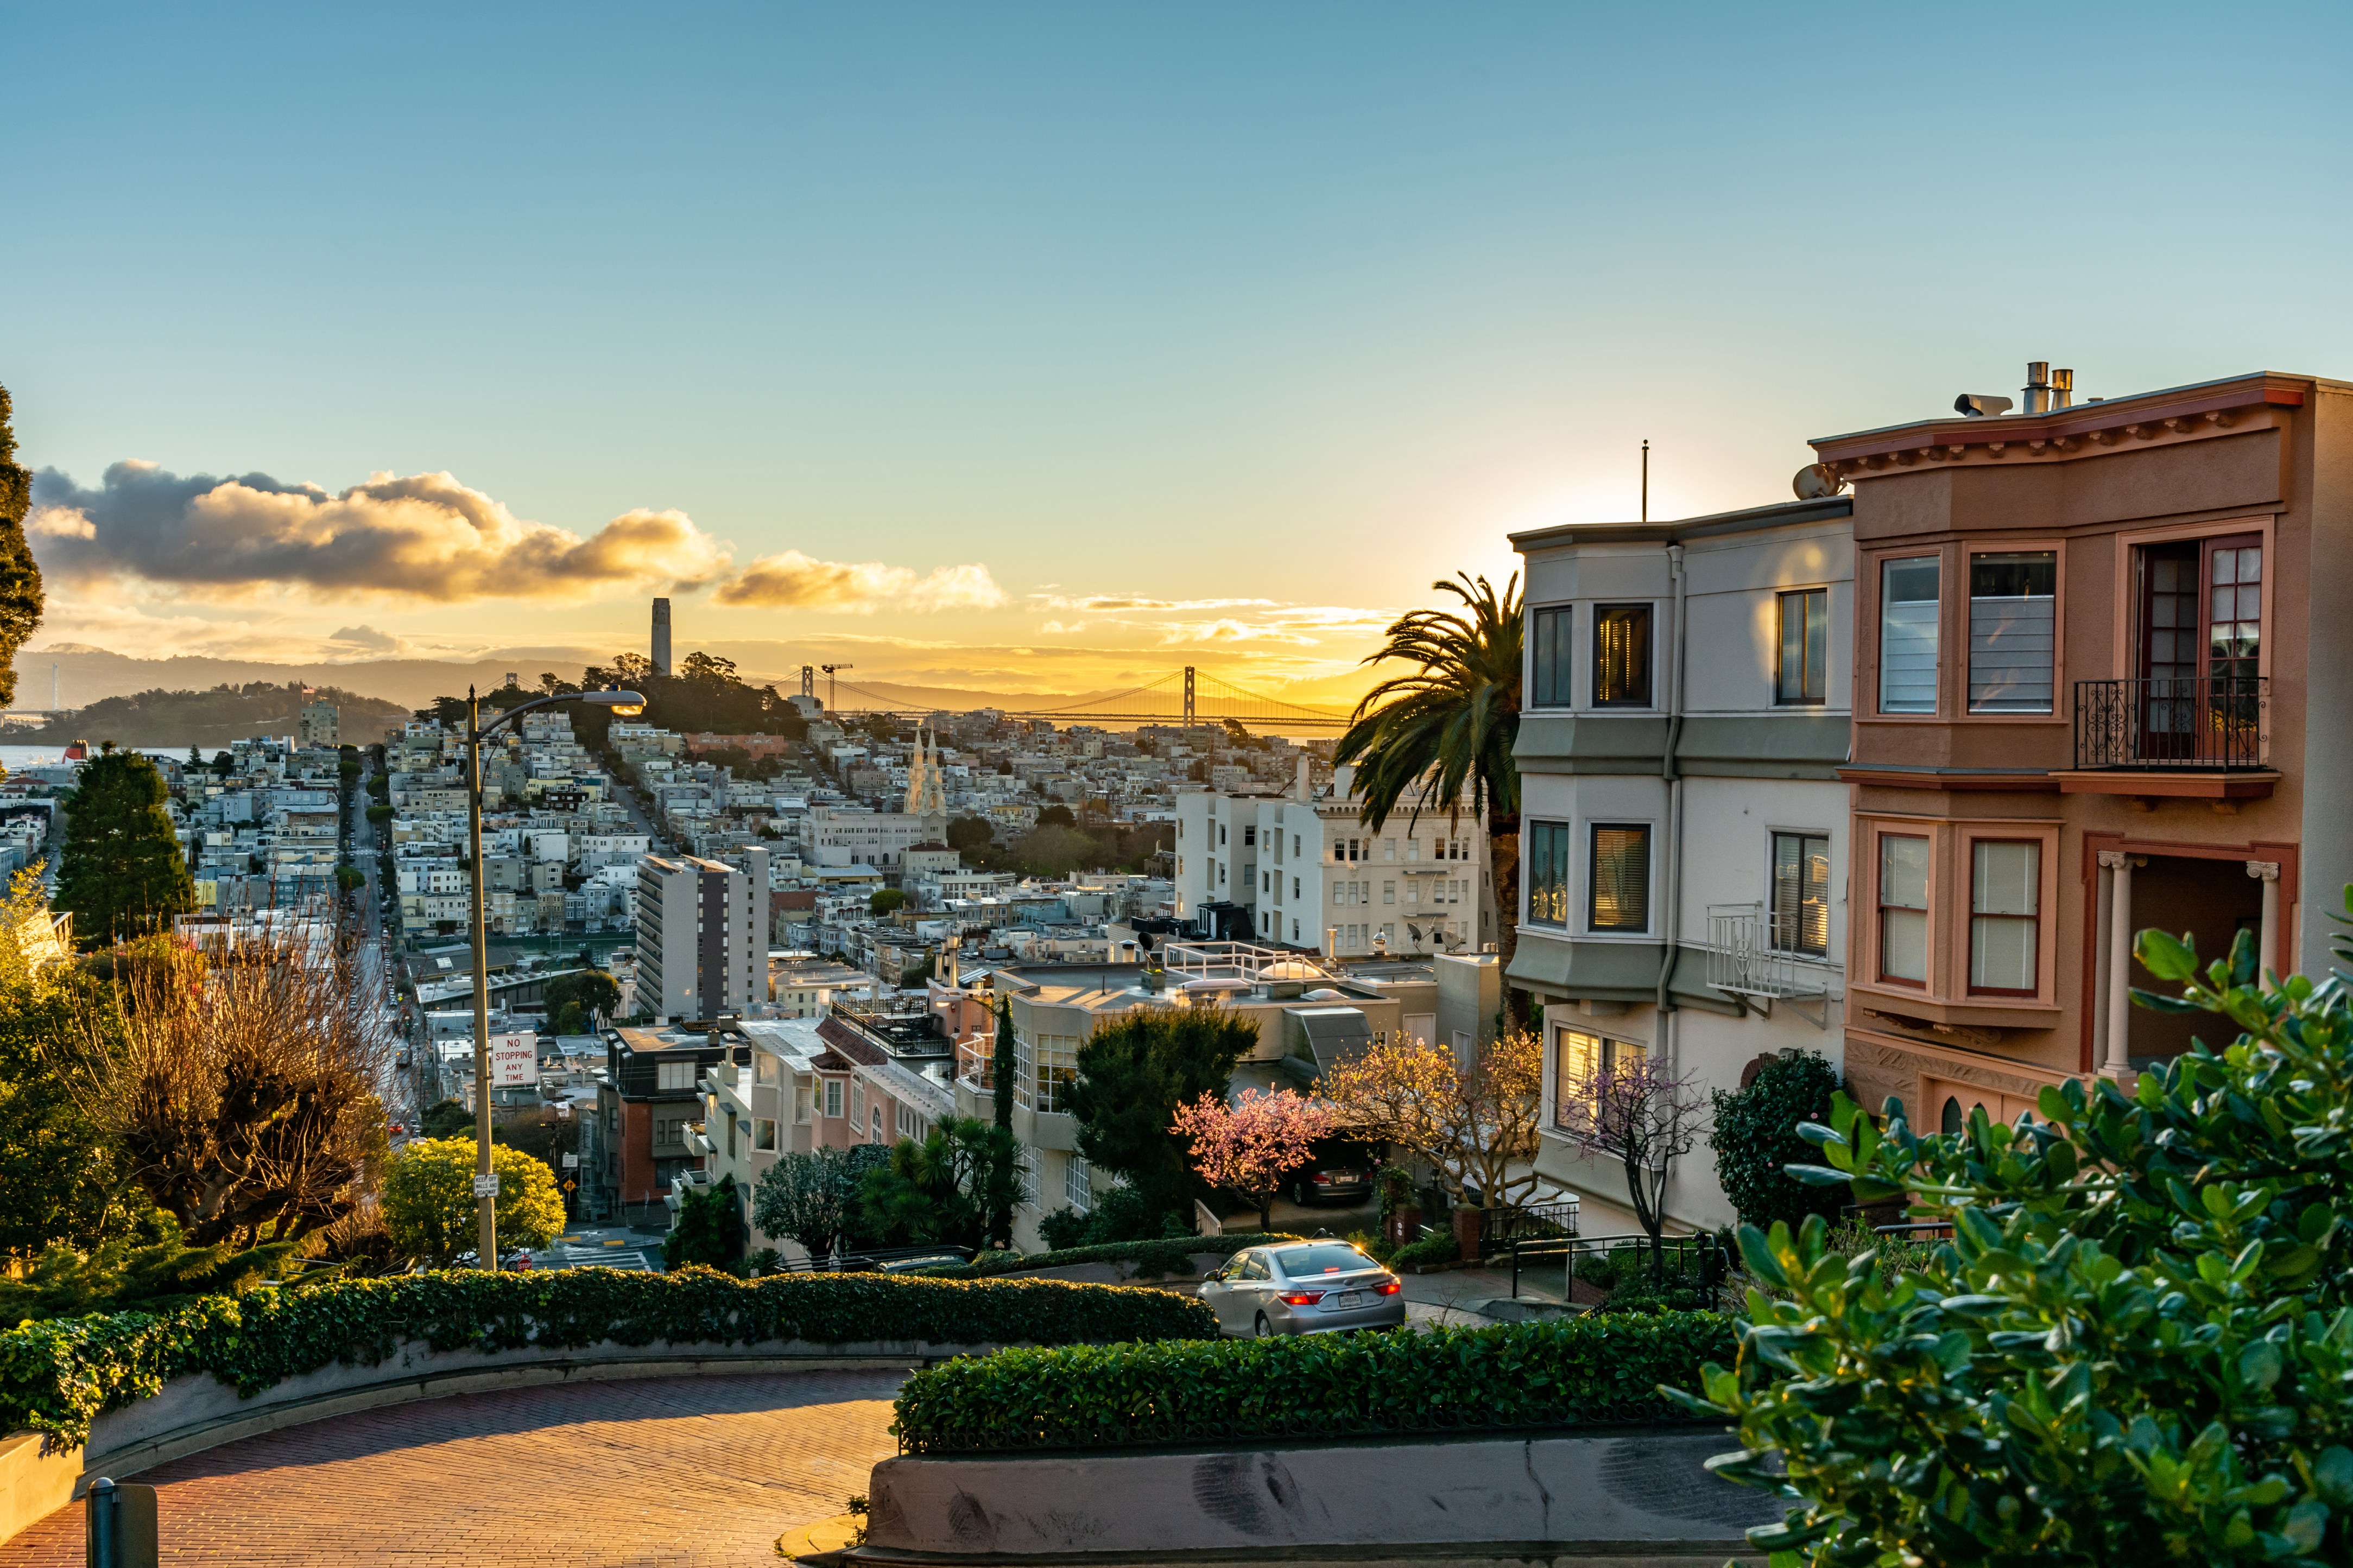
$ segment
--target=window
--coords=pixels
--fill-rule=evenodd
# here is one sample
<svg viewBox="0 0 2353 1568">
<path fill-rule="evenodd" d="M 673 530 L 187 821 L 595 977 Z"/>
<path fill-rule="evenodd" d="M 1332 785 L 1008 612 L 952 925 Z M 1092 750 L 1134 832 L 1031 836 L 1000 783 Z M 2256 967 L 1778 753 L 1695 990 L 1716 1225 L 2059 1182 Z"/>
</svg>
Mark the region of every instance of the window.
<svg viewBox="0 0 2353 1568">
<path fill-rule="evenodd" d="M 1879 973 L 1882 979 L 1916 985 L 1926 983 L 1928 931 L 1927 897 L 1929 842 L 1926 837 L 1886 834 L 1879 837 L 1878 901 L 1880 923 Z"/>
<path fill-rule="evenodd" d="M 753 1125 L 753 1149 L 757 1152 L 773 1152 L 776 1147 L 776 1131 L 777 1122 L 772 1119 L 754 1119 Z"/>
<path fill-rule="evenodd" d="M 871 1110 L 870 1142 L 880 1144 L 883 1141 L 881 1108 L 877 1104 Z"/>
<path fill-rule="evenodd" d="M 1972 712 L 2052 712 L 2057 554 L 2046 551 L 1974 554 L 1970 559 L 1969 683 L 1968 706 Z"/>
<path fill-rule="evenodd" d="M 2040 842 L 1979 839 L 1973 842 L 1970 945 L 1970 991 L 2008 994 L 2034 994 L 2038 989 Z"/>
<path fill-rule="evenodd" d="M 697 1064 L 691 1059 L 681 1060 L 661 1060 L 657 1063 L 657 1092 L 686 1091 L 693 1089 L 697 1073 Z"/>
<path fill-rule="evenodd" d="M 1648 707 L 1651 703 L 1651 605 L 1600 605 L 1595 607 L 1593 689 L 1593 705 Z"/>
<path fill-rule="evenodd" d="M 755 1083 L 762 1085 L 774 1085 L 779 1081 L 779 1064 L 776 1058 L 764 1052 L 754 1052 L 754 1057 Z"/>
<path fill-rule="evenodd" d="M 1555 609 L 1539 609 L 1532 613 L 1534 707 L 1567 707 L 1571 705 L 1572 610 L 1566 606 Z"/>
<path fill-rule="evenodd" d="M 1590 1100 L 1593 1079 L 1599 1074 L 1613 1073 L 1622 1066 L 1640 1061 L 1647 1056 L 1646 1046 L 1563 1028 L 1555 1036 L 1554 1120 L 1556 1125 L 1569 1125 L 1568 1108 Z"/>
<path fill-rule="evenodd" d="M 2209 543 L 2208 675 L 2217 682 L 2216 696 L 2225 698 L 2247 688 L 2230 683 L 2248 681 L 2260 674 L 2262 551 L 2259 535 L 2245 535 Z"/>
<path fill-rule="evenodd" d="M 1814 589 L 1778 595 L 1779 646 L 1778 659 L 1777 701 L 1786 704 L 1820 703 L 1826 701 L 1828 637 L 1827 590 Z"/>
<path fill-rule="evenodd" d="M 1528 921 L 1533 924 L 1566 926 L 1569 869 L 1567 859 L 1570 843 L 1568 824 L 1535 821 L 1528 826 L 1529 855 L 1526 878 L 1528 885 Z"/>
<path fill-rule="evenodd" d="M 1826 958 L 1829 945 L 1829 840 L 1827 836 L 1776 833 L 1772 837 L 1773 864 L 1772 945 L 1776 950 Z"/>
<path fill-rule="evenodd" d="M 1593 826 L 1588 923 L 1593 931 L 1642 931 L 1648 929 L 1649 827 L 1645 825 L 1598 825 Z"/>
<path fill-rule="evenodd" d="M 1246 826 L 1244 829 L 1244 847 L 1254 847 L 1256 843 L 1256 831 L 1255 826 Z"/>
<path fill-rule="evenodd" d="M 1033 1154 L 1020 1162 L 1018 1168 L 1022 1206 L 1035 1212 L 1041 1209 L 1040 1190 L 1036 1158 Z"/>
<path fill-rule="evenodd" d="M 1881 712 L 1932 714 L 1936 711 L 1940 563 L 1935 555 L 1887 561 L 1882 563 L 1879 708 Z"/>
<path fill-rule="evenodd" d="M 915 1116 L 911 1107 L 902 1103 L 895 1106 L 895 1130 L 898 1136 L 902 1138 L 913 1136 L 915 1129 Z"/>
<path fill-rule="evenodd" d="M 1071 1089 L 1077 1075 L 1075 1060 L 1081 1039 L 1076 1036 L 1041 1034 L 1036 1037 L 1033 1047 L 1036 1060 L 1036 1095 L 1034 1109 L 1041 1112 L 1067 1112 Z"/>
<path fill-rule="evenodd" d="M 1065 1166 L 1064 1196 L 1070 1207 L 1082 1215 L 1091 1210 L 1092 1198 L 1089 1163 L 1083 1156 L 1073 1153 L 1068 1157 Z"/>
<path fill-rule="evenodd" d="M 1384 880 L 1382 884 L 1382 903 L 1392 905 L 1397 902 L 1396 892 L 1397 886 L 1395 880 Z"/>
<path fill-rule="evenodd" d="M 828 1119 L 839 1119 L 843 1113 L 843 1082 L 839 1079 L 827 1079 L 824 1085 L 824 1116 Z"/>
</svg>

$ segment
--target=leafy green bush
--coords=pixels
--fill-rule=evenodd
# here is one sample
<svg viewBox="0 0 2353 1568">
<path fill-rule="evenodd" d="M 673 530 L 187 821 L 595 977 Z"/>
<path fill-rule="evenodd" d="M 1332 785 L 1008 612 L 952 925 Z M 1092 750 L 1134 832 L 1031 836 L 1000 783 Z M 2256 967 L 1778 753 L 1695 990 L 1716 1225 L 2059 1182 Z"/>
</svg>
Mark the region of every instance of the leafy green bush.
<svg viewBox="0 0 2353 1568">
<path fill-rule="evenodd" d="M 1377 1433 L 1556 1427 L 1584 1424 L 1675 1419 L 1681 1413 L 1659 1385 L 1695 1386 L 1702 1364 L 1731 1353 L 1735 1344 L 1730 1321 L 1717 1314 L 1666 1313 L 1642 1318 L 1577 1318 L 1472 1329 L 1402 1330 L 1376 1334 L 1008 1351 L 950 1363 L 913 1374 L 899 1393 L 893 1428 L 903 1453 L 933 1454 L 1044 1447 L 1151 1446 Z"/>
<path fill-rule="evenodd" d="M 1812 1151 L 1797 1131 L 1800 1124 L 1824 1120 L 1841 1084 L 1838 1071 L 1818 1054 L 1803 1053 L 1777 1057 L 1761 1068 L 1747 1089 L 1714 1092 L 1714 1120 L 1708 1141 L 1715 1152 L 1718 1181 L 1743 1221 L 1764 1226 L 1778 1219 L 1799 1225 L 1810 1213 L 1834 1219 L 1848 1197 L 1843 1189 L 1808 1185 L 1787 1175 L 1786 1166 L 1812 1162 Z"/>
<path fill-rule="evenodd" d="M 674 1270 L 692 1263 L 732 1272 L 742 1270 L 749 1234 L 742 1214 L 742 1204 L 732 1173 L 705 1188 L 689 1184 L 681 1194 L 676 1223 L 664 1238 L 662 1249 L 665 1268 Z"/>
<path fill-rule="evenodd" d="M 1858 1202 L 1903 1197 L 1956 1226 L 1922 1265 L 1887 1279 L 1874 1253 L 1840 1258 L 1820 1218 L 1740 1234 L 1755 1291 L 1736 1369 L 1710 1368 L 1697 1411 L 1735 1419 L 1745 1451 L 1717 1462 L 1718 1472 L 1778 1492 L 1791 1505 L 1785 1524 L 1750 1532 L 1751 1543 L 1789 1564 L 2152 1563 L 2342 1564 L 2353 1556 L 2353 1005 L 2338 983 L 2261 984 L 2248 934 L 2200 982 L 2188 944 L 2146 931 L 2137 956 L 2161 980 L 2189 982 L 2182 997 L 2134 994 L 2146 1005 L 2219 1014 L 2238 1036 L 2220 1052 L 2201 1044 L 2125 1092 L 2109 1079 L 2042 1089 L 2034 1120 L 2002 1128 L 1977 1111 L 1958 1133 L 1917 1137 L 1892 1102 L 1883 1131 L 1841 1097 L 1831 1126 L 1810 1129 L 1831 1163 L 1792 1173 L 1852 1185 Z"/>
<path fill-rule="evenodd" d="M 745 1282 L 702 1268 L 663 1276 L 596 1268 L 519 1272 L 465 1271 L 332 1282 L 303 1290 L 260 1289 L 241 1298 L 210 1298 L 180 1311 L 37 1321 L 0 1334 L 0 1430 L 27 1428 L 79 1443 L 96 1415 L 153 1394 L 173 1377 L 207 1372 L 247 1396 L 328 1364 L 376 1365 L 410 1341 L 441 1351 L 581 1348 L 597 1344 L 926 1342 L 936 1344 L 1062 1344 L 1213 1337 L 1219 1331 L 1207 1306 L 1171 1291 L 1041 1280 L 946 1280 L 861 1274 L 790 1274 Z"/>
<path fill-rule="evenodd" d="M 1398 1248 L 1388 1260 L 1392 1267 L 1402 1268 L 1454 1262 L 1461 1258 L 1459 1240 L 1451 1230 L 1440 1229 L 1426 1235 Z"/>
</svg>

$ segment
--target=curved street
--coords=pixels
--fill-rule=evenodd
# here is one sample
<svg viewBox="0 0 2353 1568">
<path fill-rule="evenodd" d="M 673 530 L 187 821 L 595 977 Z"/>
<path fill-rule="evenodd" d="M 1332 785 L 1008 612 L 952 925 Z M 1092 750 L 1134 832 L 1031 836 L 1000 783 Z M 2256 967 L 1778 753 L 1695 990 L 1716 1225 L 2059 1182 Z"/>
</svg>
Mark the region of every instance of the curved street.
<svg viewBox="0 0 2353 1568">
<path fill-rule="evenodd" d="M 371 1564 L 578 1565 L 587 1568 L 776 1564 L 775 1543 L 781 1532 L 844 1512 L 847 1498 L 865 1492 L 871 1465 L 896 1451 L 887 1430 L 901 1371 L 812 1372 L 600 1382 L 446 1397 L 291 1427 L 188 1457 L 130 1479 L 157 1487 L 164 1564 L 367 1565 Z M 0 1568 L 79 1568 L 84 1560 L 83 1510 L 76 1503 L 0 1547 Z"/>
</svg>

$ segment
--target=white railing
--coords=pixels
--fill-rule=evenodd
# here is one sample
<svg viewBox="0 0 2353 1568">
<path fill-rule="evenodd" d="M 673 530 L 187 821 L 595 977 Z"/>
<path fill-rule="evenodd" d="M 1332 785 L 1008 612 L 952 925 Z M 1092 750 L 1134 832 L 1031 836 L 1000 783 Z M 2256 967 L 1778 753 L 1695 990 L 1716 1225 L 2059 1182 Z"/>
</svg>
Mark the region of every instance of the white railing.
<svg viewBox="0 0 2353 1568">
<path fill-rule="evenodd" d="M 1169 942 L 1161 949 L 1167 972 L 1191 979 L 1238 979 L 1256 985 L 1264 971 L 1279 965 L 1301 964 L 1327 978 L 1332 971 L 1308 954 L 1239 942 Z"/>
<path fill-rule="evenodd" d="M 1820 1005 L 1822 1026 L 1827 1026 L 1827 986 L 1812 973 L 1813 962 L 1799 951 L 1799 936 L 1795 917 L 1770 914 L 1761 903 L 1709 905 L 1706 979 L 1710 988 L 1765 1004 L 1777 1000 Z"/>
</svg>

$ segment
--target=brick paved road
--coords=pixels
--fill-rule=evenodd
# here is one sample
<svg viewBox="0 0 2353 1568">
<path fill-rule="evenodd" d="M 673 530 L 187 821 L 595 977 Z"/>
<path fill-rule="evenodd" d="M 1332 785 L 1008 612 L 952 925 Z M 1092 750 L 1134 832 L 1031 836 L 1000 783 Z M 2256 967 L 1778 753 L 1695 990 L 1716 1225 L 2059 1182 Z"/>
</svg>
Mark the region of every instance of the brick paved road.
<svg viewBox="0 0 2353 1568">
<path fill-rule="evenodd" d="M 365 1565 L 373 1564 L 629 1568 L 777 1565 L 772 1543 L 787 1528 L 841 1512 L 847 1497 L 864 1491 L 871 1464 L 892 1452 L 889 1403 L 903 1374 L 881 1370 L 615 1381 L 449 1397 L 312 1423 L 194 1455 L 134 1478 L 158 1487 L 164 1564 Z M 85 1558 L 79 1503 L 0 1547 L 0 1568 L 79 1568 Z"/>
</svg>

